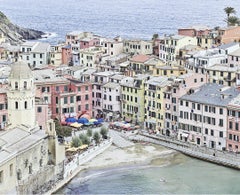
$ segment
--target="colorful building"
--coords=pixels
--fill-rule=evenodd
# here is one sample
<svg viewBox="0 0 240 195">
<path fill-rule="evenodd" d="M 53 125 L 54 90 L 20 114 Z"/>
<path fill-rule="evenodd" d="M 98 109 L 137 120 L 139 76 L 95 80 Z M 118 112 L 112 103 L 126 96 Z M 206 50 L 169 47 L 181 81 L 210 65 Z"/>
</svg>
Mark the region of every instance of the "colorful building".
<svg viewBox="0 0 240 195">
<path fill-rule="evenodd" d="M 233 87 L 225 87 L 225 86 L 212 83 L 213 84 L 206 84 L 194 91 L 181 97 L 180 99 L 179 112 L 179 120 L 178 139 L 198 145 L 216 149 L 219 150 L 226 150 L 227 124 L 227 106 L 232 99 L 236 97 L 240 93 Z"/>
</svg>

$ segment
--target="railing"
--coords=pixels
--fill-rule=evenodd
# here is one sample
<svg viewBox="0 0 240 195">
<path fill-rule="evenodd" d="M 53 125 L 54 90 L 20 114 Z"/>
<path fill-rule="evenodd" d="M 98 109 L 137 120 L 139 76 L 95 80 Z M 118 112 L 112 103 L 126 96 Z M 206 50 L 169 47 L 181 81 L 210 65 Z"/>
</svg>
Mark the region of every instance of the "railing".
<svg viewBox="0 0 240 195">
<path fill-rule="evenodd" d="M 175 139 L 176 138 L 163 137 L 165 136 L 151 135 L 149 134 L 144 132 L 140 132 L 139 135 L 129 137 L 129 139 L 149 142 L 164 146 L 181 152 L 194 157 L 219 164 L 227 166 L 234 168 L 240 169 L 240 154 L 227 152 L 228 151 L 218 151 L 218 150 L 205 147 L 183 142 Z"/>
</svg>

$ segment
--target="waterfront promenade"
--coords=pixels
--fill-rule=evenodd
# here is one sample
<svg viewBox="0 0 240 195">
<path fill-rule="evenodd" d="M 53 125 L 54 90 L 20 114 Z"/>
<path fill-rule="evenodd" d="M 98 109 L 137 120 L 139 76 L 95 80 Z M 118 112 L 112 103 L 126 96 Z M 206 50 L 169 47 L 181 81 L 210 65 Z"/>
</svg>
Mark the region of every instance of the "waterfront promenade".
<svg viewBox="0 0 240 195">
<path fill-rule="evenodd" d="M 123 136 L 131 140 L 138 141 L 143 141 L 152 143 L 164 146 L 178 151 L 190 156 L 207 161 L 215 163 L 221 165 L 237 169 L 240 169 L 240 154 L 232 153 L 225 151 L 217 151 L 217 150 L 205 147 L 198 146 L 193 144 L 182 142 L 178 140 L 169 137 L 158 135 L 150 134 L 146 132 L 142 131 L 137 134 L 131 135 L 127 135 L 123 133 L 120 134 Z"/>
<path fill-rule="evenodd" d="M 73 160 L 69 162 L 64 164 L 64 178 L 57 183 L 55 183 L 49 191 L 44 194 L 49 195 L 55 192 L 59 189 L 65 185 L 72 179 L 82 170 L 83 170 L 83 166 L 84 164 L 103 152 L 104 151 L 112 145 L 112 139 L 107 139 L 109 140 L 104 140 L 103 142 L 96 146 L 95 146 L 80 154 L 77 154 L 73 156 Z M 41 191 L 40 194 L 42 194 Z"/>
</svg>

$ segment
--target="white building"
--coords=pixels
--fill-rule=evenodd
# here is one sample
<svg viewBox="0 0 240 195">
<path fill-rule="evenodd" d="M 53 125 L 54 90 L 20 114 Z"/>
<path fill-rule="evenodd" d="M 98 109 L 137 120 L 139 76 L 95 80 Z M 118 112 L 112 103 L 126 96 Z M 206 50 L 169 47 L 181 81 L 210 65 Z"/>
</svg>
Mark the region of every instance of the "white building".
<svg viewBox="0 0 240 195">
<path fill-rule="evenodd" d="M 43 187 L 47 190 L 48 186 L 51 185 L 51 181 L 55 181 L 61 179 L 63 176 L 63 163 L 65 156 L 64 145 L 60 146 L 56 138 L 55 125 L 52 120 L 48 122 L 46 131 L 41 130 L 36 123 L 35 110 L 35 89 L 33 81 L 33 75 L 27 64 L 18 61 L 12 68 L 9 78 L 9 91 L 7 92 L 8 100 L 8 125 L 6 130 L 0 132 L 0 194 L 40 194 L 39 190 Z"/>
<path fill-rule="evenodd" d="M 109 82 L 107 84 L 103 85 L 103 112 L 107 113 L 106 114 L 106 116 L 109 120 L 118 118 L 120 116 L 121 110 L 121 104 L 120 99 L 121 91 L 121 87 L 119 83 Z"/>
<path fill-rule="evenodd" d="M 22 60 L 26 62 L 29 66 L 33 67 L 33 68 L 50 64 L 50 45 L 49 43 L 39 42 L 24 42 L 20 47 L 21 54 Z"/>
</svg>

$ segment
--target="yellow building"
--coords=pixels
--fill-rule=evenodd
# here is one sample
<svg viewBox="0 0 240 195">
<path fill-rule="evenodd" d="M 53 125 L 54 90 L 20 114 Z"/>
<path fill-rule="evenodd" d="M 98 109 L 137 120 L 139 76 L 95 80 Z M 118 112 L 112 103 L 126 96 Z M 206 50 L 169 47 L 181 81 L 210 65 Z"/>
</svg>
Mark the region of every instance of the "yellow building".
<svg viewBox="0 0 240 195">
<path fill-rule="evenodd" d="M 54 66 L 58 66 L 62 64 L 62 47 L 65 45 L 61 44 L 58 44 L 60 45 L 55 45 L 51 46 L 50 53 L 50 64 Z"/>
<path fill-rule="evenodd" d="M 184 74 L 187 73 L 187 72 L 183 66 L 177 65 L 175 65 L 177 64 L 172 62 L 172 64 L 170 65 L 167 63 L 161 62 L 159 63 L 154 67 L 153 72 L 153 76 L 165 76 L 169 77 L 174 76 L 179 76 Z"/>
<path fill-rule="evenodd" d="M 197 38 L 195 37 L 186 36 L 176 35 L 171 35 L 169 36 L 165 36 L 163 37 L 161 42 L 159 45 L 159 58 L 164 61 L 167 62 L 177 61 L 176 60 L 179 55 L 180 48 L 182 48 L 187 45 L 197 45 Z"/>
<path fill-rule="evenodd" d="M 92 48 L 88 48 L 80 50 L 79 55 L 80 53 L 80 65 L 83 65 L 89 67 L 96 68 L 99 64 L 101 61 L 101 59 L 103 55 L 107 55 L 108 54 L 104 54 L 104 51 L 102 47 L 90 47 Z"/>
<path fill-rule="evenodd" d="M 154 131 L 154 132 L 159 131 L 164 128 L 164 122 L 165 114 L 164 109 L 165 111 L 164 104 L 164 92 L 169 85 L 173 82 L 169 80 L 168 77 L 162 76 L 158 76 L 160 77 L 154 77 L 148 80 L 145 85 L 145 122 L 144 126 L 146 129 Z"/>
<path fill-rule="evenodd" d="M 235 86 L 236 84 L 236 72 L 240 71 L 238 66 L 222 65 L 218 64 L 220 65 L 216 65 L 209 67 L 206 68 L 206 71 L 209 77 L 209 82 L 212 83 L 216 83 L 228 86 Z"/>
<path fill-rule="evenodd" d="M 121 82 L 122 102 L 121 106 L 122 110 L 122 116 L 126 121 L 130 121 L 142 124 L 144 121 L 144 117 L 145 113 L 144 108 L 144 92 L 145 90 L 144 85 L 146 81 L 150 79 L 150 75 L 137 75 L 133 77 L 128 77 L 124 78 Z"/>
</svg>

